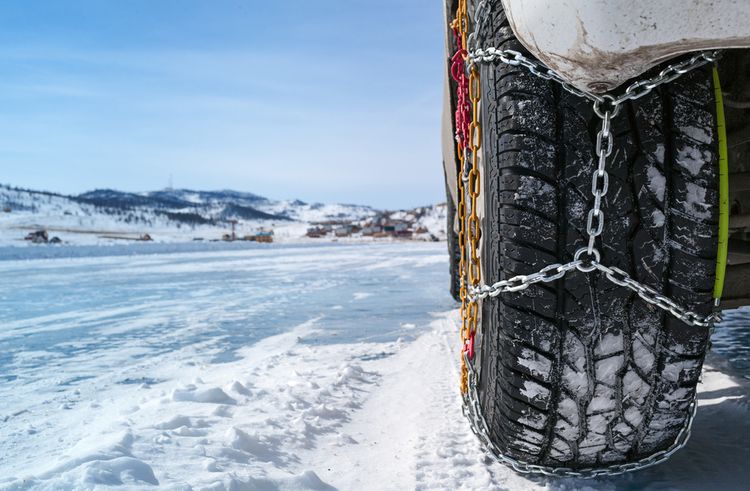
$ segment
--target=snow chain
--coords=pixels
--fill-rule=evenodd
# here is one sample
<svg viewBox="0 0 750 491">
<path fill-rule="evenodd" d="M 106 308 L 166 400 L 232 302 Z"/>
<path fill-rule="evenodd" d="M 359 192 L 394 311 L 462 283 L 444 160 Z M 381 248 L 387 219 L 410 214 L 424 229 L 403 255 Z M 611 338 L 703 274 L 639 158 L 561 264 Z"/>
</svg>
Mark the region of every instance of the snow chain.
<svg viewBox="0 0 750 491">
<path fill-rule="evenodd" d="M 697 68 L 716 61 L 720 55 L 719 51 L 702 52 L 680 62 L 668 66 L 654 77 L 633 82 L 620 96 L 609 94 L 598 95 L 582 91 L 566 82 L 556 73 L 539 62 L 513 50 L 477 46 L 481 24 L 489 16 L 488 0 L 481 0 L 473 12 L 468 11 L 467 0 L 459 0 L 456 16 L 451 24 L 458 48 L 452 59 L 451 74 L 457 84 L 455 121 L 458 158 L 461 170 L 458 174 L 458 206 L 460 262 L 461 335 L 462 345 L 460 386 L 464 404 L 463 410 L 471 424 L 472 430 L 495 459 L 521 473 L 534 473 L 565 477 L 591 478 L 606 475 L 616 475 L 649 467 L 664 461 L 686 444 L 697 408 L 695 395 L 690 405 L 688 418 L 671 446 L 639 461 L 602 468 L 577 469 L 548 467 L 521 462 L 503 454 L 491 440 L 489 428 L 482 414 L 478 393 L 478 374 L 473 365 L 480 300 L 492 298 L 504 293 L 521 291 L 536 283 L 555 281 L 576 270 L 584 274 L 599 270 L 610 281 L 635 292 L 641 299 L 666 311 L 688 325 L 710 329 L 721 317 L 718 311 L 704 317 L 632 278 L 629 274 L 616 267 L 603 264 L 595 240 L 603 231 L 604 213 L 600 206 L 610 183 L 605 164 L 613 149 L 614 137 L 611 132 L 611 122 L 618 114 L 622 103 L 643 97 L 657 87 L 670 82 Z M 479 105 L 481 94 L 478 64 L 499 62 L 514 66 L 522 66 L 535 76 L 558 83 L 568 92 L 591 101 L 594 112 L 601 122 L 596 142 L 597 166 L 593 174 L 591 187 L 594 203 L 587 216 L 588 245 L 576 251 L 572 261 L 564 264 L 551 264 L 534 273 L 516 276 L 488 285 L 481 284 L 481 268 L 478 255 L 481 227 L 477 212 L 477 202 L 481 189 L 480 170 L 478 161 L 481 142 L 481 129 L 479 121 Z M 470 14 L 473 19 L 474 31 L 469 34 Z"/>
</svg>

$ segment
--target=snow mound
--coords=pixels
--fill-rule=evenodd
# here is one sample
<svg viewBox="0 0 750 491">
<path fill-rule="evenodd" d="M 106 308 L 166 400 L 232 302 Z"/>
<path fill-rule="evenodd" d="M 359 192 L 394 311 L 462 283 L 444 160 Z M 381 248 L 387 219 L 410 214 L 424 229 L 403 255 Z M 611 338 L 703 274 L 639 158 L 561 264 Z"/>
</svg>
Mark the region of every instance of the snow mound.
<svg viewBox="0 0 750 491">
<path fill-rule="evenodd" d="M 133 457 L 131 453 L 134 440 L 133 435 L 129 430 L 118 434 L 98 436 L 83 440 L 73 447 L 66 456 L 38 475 L 26 477 L 11 485 L 8 489 L 26 489 L 30 488 L 45 490 L 74 489 L 91 489 L 100 485 L 159 485 L 158 481 L 151 466 L 142 460 Z"/>
<path fill-rule="evenodd" d="M 236 401 L 228 395 L 219 387 L 214 387 L 203 389 L 198 389 L 196 386 L 192 385 L 184 389 L 175 389 L 172 393 L 172 400 L 177 401 L 185 401 L 205 403 L 224 404 L 236 404 Z"/>
<path fill-rule="evenodd" d="M 308 470 L 296 476 L 282 478 L 278 479 L 258 478 L 243 479 L 235 477 L 227 477 L 226 479 L 212 483 L 202 488 L 206 491 L 295 491 L 303 490 L 318 491 L 335 491 L 337 489 L 325 483 L 319 478 L 315 472 Z"/>
</svg>

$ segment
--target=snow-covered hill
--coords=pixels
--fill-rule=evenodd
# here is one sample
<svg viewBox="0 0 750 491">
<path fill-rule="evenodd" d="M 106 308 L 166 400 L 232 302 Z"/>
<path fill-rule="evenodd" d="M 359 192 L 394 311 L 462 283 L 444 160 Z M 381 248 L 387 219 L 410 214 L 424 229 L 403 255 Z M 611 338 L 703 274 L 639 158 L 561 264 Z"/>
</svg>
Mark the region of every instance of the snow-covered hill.
<svg viewBox="0 0 750 491">
<path fill-rule="evenodd" d="M 132 193 L 109 189 L 100 189 L 73 196 L 0 185 L 0 245 L 23 244 L 25 235 L 38 230 L 46 230 L 49 238 L 58 237 L 61 241 L 78 244 L 96 244 L 138 239 L 147 236 L 158 242 L 180 242 L 196 240 L 217 240 L 230 233 L 234 221 L 237 238 L 255 234 L 262 230 L 273 230 L 275 240 L 288 241 L 302 239 L 310 226 L 320 222 L 350 223 L 364 225 L 377 219 L 409 221 L 415 229 L 427 229 L 430 235 L 440 238 L 445 237 L 445 204 L 437 205 L 402 211 L 383 211 L 360 205 L 308 203 L 297 200 L 273 200 L 256 194 L 231 190 L 207 191 L 172 189 L 140 193 Z"/>
</svg>

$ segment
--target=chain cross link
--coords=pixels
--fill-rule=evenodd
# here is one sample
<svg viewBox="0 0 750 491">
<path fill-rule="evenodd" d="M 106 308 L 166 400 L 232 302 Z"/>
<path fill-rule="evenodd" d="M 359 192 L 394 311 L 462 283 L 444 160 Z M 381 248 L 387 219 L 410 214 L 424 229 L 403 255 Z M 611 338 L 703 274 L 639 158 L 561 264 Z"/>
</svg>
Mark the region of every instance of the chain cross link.
<svg viewBox="0 0 750 491">
<path fill-rule="evenodd" d="M 503 453 L 492 440 L 489 427 L 482 413 L 481 404 L 478 395 L 478 375 L 469 358 L 469 354 L 464 351 L 463 356 L 468 368 L 468 385 L 469 389 L 463 396 L 463 412 L 471 424 L 471 429 L 493 458 L 505 465 L 509 466 L 519 473 L 528 474 L 540 474 L 555 477 L 570 477 L 587 479 L 605 476 L 613 476 L 647 468 L 666 461 L 686 444 L 689 439 L 694 419 L 697 412 L 697 401 L 693 398 L 688 408 L 688 417 L 685 423 L 678 433 L 673 444 L 668 448 L 657 452 L 637 461 L 614 465 L 603 468 L 586 468 L 576 469 L 564 467 L 551 467 L 523 462 L 513 458 Z"/>
<path fill-rule="evenodd" d="M 563 265 L 555 264 L 545 267 L 539 272 L 528 275 L 521 275 L 497 282 L 490 286 L 484 285 L 469 288 L 469 296 L 472 300 L 498 296 L 503 293 L 520 291 L 535 283 L 552 281 L 575 269 L 587 274 L 596 270 L 603 272 L 608 280 L 620 286 L 627 287 L 648 303 L 666 311 L 687 324 L 698 327 L 710 327 L 722 318 L 718 312 L 702 316 L 682 306 L 648 286 L 637 281 L 619 269 L 607 267 L 600 262 L 600 254 L 596 247 L 596 238 L 602 234 L 604 225 L 604 213 L 601 208 L 603 198 L 608 191 L 609 177 L 606 168 L 607 160 L 613 151 L 614 139 L 611 129 L 611 120 L 619 113 L 621 105 L 626 101 L 640 98 L 659 86 L 670 82 L 681 75 L 718 59 L 718 51 L 698 53 L 688 59 L 663 69 L 658 76 L 631 84 L 620 97 L 606 95 L 589 97 L 593 102 L 594 113 L 601 119 L 601 126 L 597 134 L 595 152 L 599 163 L 592 175 L 592 185 L 593 205 L 587 214 L 586 231 L 589 237 L 587 246 L 577 251 L 572 262 Z M 513 50 L 493 50 L 498 54 L 489 61 L 498 60 L 513 66 L 525 66 L 532 73 L 549 80 L 556 80 L 548 73 L 555 73 L 546 68 L 545 75 L 539 75 L 540 64 Z M 554 270 L 558 272 L 557 267 L 566 271 L 560 276 L 549 276 L 548 272 Z M 485 63 L 485 58 L 476 56 L 476 52 L 467 54 L 470 60 L 478 59 Z"/>
</svg>

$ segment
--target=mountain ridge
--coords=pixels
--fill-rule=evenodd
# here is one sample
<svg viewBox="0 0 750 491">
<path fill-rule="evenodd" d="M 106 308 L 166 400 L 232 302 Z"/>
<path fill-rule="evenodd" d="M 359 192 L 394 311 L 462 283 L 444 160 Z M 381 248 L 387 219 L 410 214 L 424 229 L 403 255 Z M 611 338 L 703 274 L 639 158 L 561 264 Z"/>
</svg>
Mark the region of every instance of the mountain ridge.
<svg viewBox="0 0 750 491">
<path fill-rule="evenodd" d="M 197 240 L 205 236 L 215 239 L 234 224 L 239 234 L 251 234 L 260 229 L 273 229 L 280 235 L 290 238 L 303 236 L 309 226 L 320 223 L 345 222 L 363 224 L 379 218 L 402 220 L 407 217 L 415 223 L 422 218 L 442 213 L 435 205 L 395 211 L 381 210 L 365 205 L 346 204 L 309 203 L 299 200 L 275 200 L 255 193 L 226 189 L 219 190 L 167 189 L 142 192 L 122 191 L 110 188 L 101 188 L 74 195 L 11 186 L 0 183 L 0 243 L 19 240 L 20 232 L 36 229 L 59 230 L 68 234 L 101 232 L 98 237 L 124 235 L 116 238 L 133 238 L 129 235 L 162 237 L 166 240 Z M 433 230 L 439 220 L 430 219 Z"/>
</svg>

